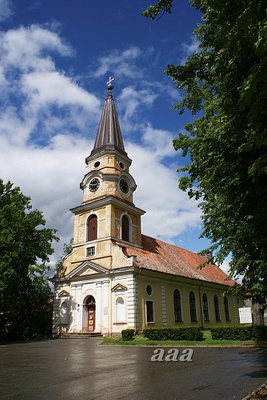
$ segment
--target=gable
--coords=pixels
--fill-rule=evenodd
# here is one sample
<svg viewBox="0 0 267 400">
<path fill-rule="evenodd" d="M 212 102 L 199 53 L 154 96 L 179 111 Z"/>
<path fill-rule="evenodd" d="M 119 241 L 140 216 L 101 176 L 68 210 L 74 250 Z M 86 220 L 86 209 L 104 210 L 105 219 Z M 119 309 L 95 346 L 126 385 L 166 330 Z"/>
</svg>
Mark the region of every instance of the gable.
<svg viewBox="0 0 267 400">
<path fill-rule="evenodd" d="M 80 277 L 93 275 L 100 274 L 104 274 L 108 273 L 109 270 L 103 267 L 86 260 L 82 263 L 66 276 L 66 279 L 70 279 Z"/>
<path fill-rule="evenodd" d="M 57 297 L 59 298 L 68 297 L 71 295 L 67 292 L 68 291 L 62 290 L 58 295 Z"/>
<path fill-rule="evenodd" d="M 116 284 L 111 290 L 113 292 L 123 292 L 129 289 L 126 288 L 128 287 L 123 286 L 125 285 L 120 284 Z"/>
</svg>

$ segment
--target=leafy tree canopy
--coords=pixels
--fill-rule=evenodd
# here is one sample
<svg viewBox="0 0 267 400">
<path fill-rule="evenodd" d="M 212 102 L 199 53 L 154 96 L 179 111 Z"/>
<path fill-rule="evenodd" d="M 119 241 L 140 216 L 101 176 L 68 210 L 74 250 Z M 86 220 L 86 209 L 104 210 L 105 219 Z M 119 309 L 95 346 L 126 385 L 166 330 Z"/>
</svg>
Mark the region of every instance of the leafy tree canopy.
<svg viewBox="0 0 267 400">
<path fill-rule="evenodd" d="M 42 214 L 39 210 L 32 210 L 30 203 L 30 198 L 23 195 L 18 187 L 14 187 L 10 181 L 6 184 L 0 179 L 0 293 L 0 337 L 13 337 L 20 338 L 31 335 L 31 327 L 37 322 L 32 320 L 35 313 L 37 318 L 41 317 L 39 311 L 44 311 L 48 304 L 48 300 L 51 299 L 51 291 L 45 275 L 49 268 L 47 264 L 49 257 L 53 252 L 52 241 L 59 239 L 55 236 L 56 230 L 41 227 L 45 225 L 45 221 Z"/>
<path fill-rule="evenodd" d="M 170 76 L 182 92 L 182 101 L 173 107 L 181 113 L 186 109 L 190 110 L 193 117 L 174 141 L 175 149 L 182 149 L 183 156 L 191 156 L 188 165 L 178 171 L 183 174 L 179 182 L 180 187 L 188 192 L 189 196 L 199 200 L 203 215 L 204 226 L 202 236 L 211 240 L 212 248 L 215 252 L 216 262 L 221 263 L 230 253 L 232 258 L 231 265 L 231 276 L 244 275 L 243 283 L 246 289 L 259 301 L 265 301 L 267 294 L 267 116 L 266 110 L 267 98 L 267 25 L 266 4 L 265 0 L 223 0 L 190 0 L 191 4 L 203 13 L 203 23 L 198 26 L 194 32 L 198 43 L 197 51 L 188 57 L 184 65 L 177 66 L 169 65 L 165 73 Z M 155 19 L 162 12 L 171 12 L 172 0 L 166 0 L 149 7 L 144 15 Z"/>
</svg>

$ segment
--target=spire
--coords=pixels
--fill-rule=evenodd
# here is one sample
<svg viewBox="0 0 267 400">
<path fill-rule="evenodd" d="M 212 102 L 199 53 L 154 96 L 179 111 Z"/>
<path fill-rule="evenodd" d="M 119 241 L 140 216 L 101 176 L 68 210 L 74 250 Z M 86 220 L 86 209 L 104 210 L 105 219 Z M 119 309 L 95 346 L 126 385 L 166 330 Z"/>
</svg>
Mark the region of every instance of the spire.
<svg viewBox="0 0 267 400">
<path fill-rule="evenodd" d="M 107 87 L 108 91 L 101 117 L 96 138 L 95 142 L 94 147 L 91 153 L 91 156 L 103 151 L 108 150 L 116 150 L 122 154 L 127 155 L 125 151 L 121 132 L 118 117 L 116 110 L 115 104 L 112 93 L 113 88 L 112 81 L 115 79 L 110 77 L 107 83 Z"/>
</svg>

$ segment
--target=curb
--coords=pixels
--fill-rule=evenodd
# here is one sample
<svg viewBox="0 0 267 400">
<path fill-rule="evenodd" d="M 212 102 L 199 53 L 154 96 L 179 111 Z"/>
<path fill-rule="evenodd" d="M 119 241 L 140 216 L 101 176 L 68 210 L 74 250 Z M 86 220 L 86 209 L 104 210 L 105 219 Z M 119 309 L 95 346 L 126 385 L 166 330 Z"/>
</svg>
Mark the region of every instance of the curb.
<svg viewBox="0 0 267 400">
<path fill-rule="evenodd" d="M 261 386 L 245 397 L 241 400 L 252 400 L 263 399 L 267 399 L 267 380 L 265 383 L 261 385 Z"/>
</svg>

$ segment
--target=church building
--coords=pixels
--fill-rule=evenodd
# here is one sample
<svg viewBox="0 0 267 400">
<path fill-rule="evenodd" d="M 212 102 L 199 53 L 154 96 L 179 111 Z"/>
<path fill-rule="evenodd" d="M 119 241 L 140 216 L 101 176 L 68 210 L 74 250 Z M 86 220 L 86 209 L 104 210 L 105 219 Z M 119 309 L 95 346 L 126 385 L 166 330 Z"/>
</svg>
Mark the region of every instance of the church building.
<svg viewBox="0 0 267 400">
<path fill-rule="evenodd" d="M 70 210 L 74 215 L 74 234 L 72 251 L 64 260 L 61 269 L 53 279 L 56 289 L 54 305 L 53 328 L 55 336 L 65 333 L 119 334 L 123 329 L 133 328 L 137 333 L 148 327 L 166 327 L 199 326 L 206 328 L 228 324 L 235 325 L 239 323 L 238 309 L 241 305 L 238 298 L 226 291 L 235 284 L 218 266 L 209 263 L 202 270 L 198 267 L 207 261 L 203 256 L 142 234 L 141 225 L 141 217 L 145 212 L 134 204 L 134 193 L 137 187 L 136 182 L 130 172 L 131 161 L 125 149 L 113 96 L 112 78 L 107 84 L 107 95 L 104 105 L 94 146 L 90 154 L 86 159 L 87 171 L 80 185 L 83 192 L 83 202 Z"/>
</svg>

